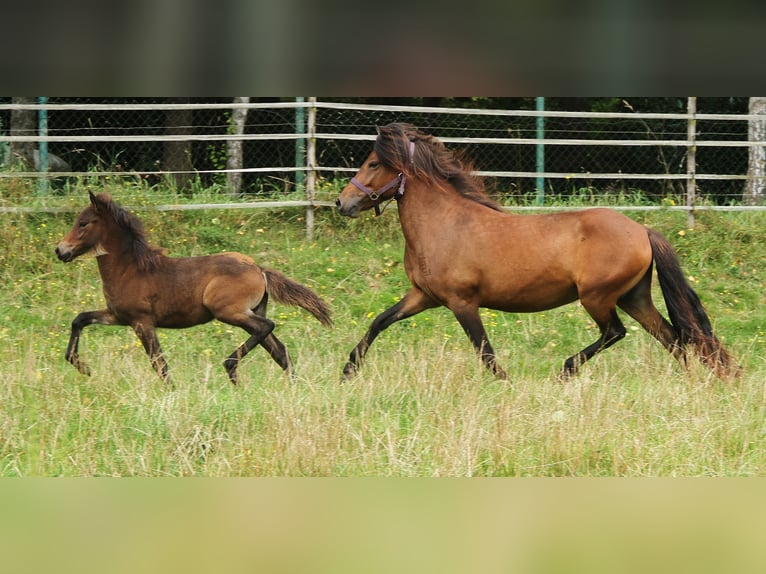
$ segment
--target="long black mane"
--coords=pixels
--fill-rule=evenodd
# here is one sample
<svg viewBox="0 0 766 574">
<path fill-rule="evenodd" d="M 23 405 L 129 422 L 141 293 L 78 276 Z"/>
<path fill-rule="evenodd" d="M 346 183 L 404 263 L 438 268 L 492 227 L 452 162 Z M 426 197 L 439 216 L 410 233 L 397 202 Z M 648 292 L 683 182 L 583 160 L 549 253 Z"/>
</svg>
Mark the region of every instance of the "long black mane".
<svg viewBox="0 0 766 574">
<path fill-rule="evenodd" d="M 434 186 L 443 187 L 448 184 L 465 197 L 497 211 L 502 211 L 501 206 L 487 195 L 482 178 L 472 175 L 473 165 L 460 153 L 447 149 L 443 143 L 434 136 L 423 133 L 411 124 L 403 123 L 391 123 L 379 129 L 374 148 L 380 161 L 385 165 L 410 177 L 419 178 Z M 410 142 L 415 142 L 414 155 L 410 158 Z"/>
<path fill-rule="evenodd" d="M 92 204 L 97 213 L 110 217 L 121 230 L 130 237 L 129 245 L 132 254 L 135 258 L 140 271 L 150 271 L 157 268 L 164 254 L 165 250 L 149 244 L 143 224 L 137 216 L 117 204 L 108 193 L 103 192 L 91 197 Z"/>
</svg>

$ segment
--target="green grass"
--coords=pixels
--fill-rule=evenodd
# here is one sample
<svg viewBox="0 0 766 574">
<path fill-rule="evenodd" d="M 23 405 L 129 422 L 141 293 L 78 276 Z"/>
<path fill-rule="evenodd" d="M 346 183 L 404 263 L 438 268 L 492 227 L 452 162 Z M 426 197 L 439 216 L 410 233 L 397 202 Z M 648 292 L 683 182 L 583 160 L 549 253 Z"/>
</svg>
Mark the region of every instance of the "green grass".
<svg viewBox="0 0 766 574">
<path fill-rule="evenodd" d="M 666 234 L 680 253 L 683 267 L 707 307 L 718 335 L 744 366 L 743 378 L 729 385 L 714 379 L 696 362 L 687 373 L 648 335 L 627 317 L 627 338 L 589 363 L 578 377 L 562 385 L 555 377 L 565 357 L 597 339 L 597 329 L 577 304 L 540 314 L 518 315 L 484 311 L 482 315 L 497 353 L 512 380 L 498 382 L 482 368 L 461 328 L 446 309 L 432 310 L 391 327 L 375 342 L 357 379 L 341 382 L 342 365 L 374 316 L 395 302 L 409 287 L 402 265 L 403 242 L 393 206 L 380 218 L 343 219 L 328 208 L 318 210 L 315 242 L 306 243 L 302 209 L 173 212 L 139 211 L 154 243 L 167 247 L 172 255 L 206 254 L 224 250 L 239 250 L 315 289 L 333 308 L 337 327 L 327 330 L 302 310 L 272 304 L 270 314 L 295 363 L 297 378 L 291 383 L 261 349 L 254 350 L 240 365 L 241 386 L 231 386 L 220 363 L 244 338 L 243 332 L 219 323 L 159 334 L 177 387 L 169 389 L 160 382 L 130 328 L 94 326 L 84 330 L 80 353 L 94 371 L 90 378 L 81 376 L 63 358 L 71 321 L 79 311 L 103 307 L 100 282 L 93 258 L 65 265 L 56 260 L 52 249 L 73 223 L 73 214 L 2 214 L 0 267 L 3 289 L 0 301 L 0 344 L 5 352 L 0 367 L 0 476 L 758 476 L 766 466 L 766 323 L 764 215 L 760 213 L 699 213 L 695 230 L 685 229 L 686 214 L 668 211 L 630 214 Z M 108 188 L 122 204 L 144 207 L 174 199 L 172 195 L 116 185 Z M 85 191 L 46 200 L 48 205 L 85 205 Z M 19 204 L 23 189 L 0 190 L 1 202 Z"/>
</svg>

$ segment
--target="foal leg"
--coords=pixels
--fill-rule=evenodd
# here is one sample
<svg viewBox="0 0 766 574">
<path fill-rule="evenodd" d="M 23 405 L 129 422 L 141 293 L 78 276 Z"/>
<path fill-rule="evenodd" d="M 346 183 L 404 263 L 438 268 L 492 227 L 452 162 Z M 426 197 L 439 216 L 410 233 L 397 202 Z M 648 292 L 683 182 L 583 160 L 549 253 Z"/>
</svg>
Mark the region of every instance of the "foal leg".
<svg viewBox="0 0 766 574">
<path fill-rule="evenodd" d="M 67 348 L 65 355 L 66 360 L 72 364 L 79 372 L 87 376 L 90 376 L 90 370 L 84 362 L 80 360 L 78 352 L 79 342 L 82 330 L 87 326 L 92 324 L 113 325 L 118 324 L 113 314 L 107 310 L 82 312 L 76 316 L 71 325 L 71 333 Z"/>
<path fill-rule="evenodd" d="M 263 339 L 260 344 L 269 354 L 278 365 L 290 375 L 292 375 L 292 364 L 284 344 L 274 335 L 273 331 Z M 252 310 L 257 316 L 265 318 L 269 297 L 268 292 L 265 292 L 261 302 Z"/>
<path fill-rule="evenodd" d="M 168 364 L 162 351 L 154 325 L 141 323 L 132 324 L 134 331 L 141 342 L 147 354 L 154 369 L 163 381 L 168 384 L 172 384 L 169 377 L 168 370 Z"/>
<path fill-rule="evenodd" d="M 292 372 L 292 363 L 290 359 L 285 346 L 272 332 L 263 339 L 260 344 L 269 354 L 278 365 L 290 375 Z"/>
<path fill-rule="evenodd" d="M 610 308 L 598 308 L 588 307 L 583 300 L 583 305 L 596 322 L 600 330 L 601 334 L 600 338 L 595 342 L 576 354 L 566 359 L 562 370 L 559 376 L 560 379 L 565 379 L 575 375 L 578 371 L 580 366 L 599 352 L 609 347 L 624 337 L 626 333 L 626 330 L 617 314 L 614 305 Z"/>
<path fill-rule="evenodd" d="M 251 336 L 233 352 L 224 362 L 224 366 L 232 383 L 236 385 L 238 380 L 236 371 L 240 360 L 259 344 L 263 345 L 275 360 L 285 369 L 289 368 L 289 360 L 284 346 L 271 334 L 275 326 L 273 322 L 250 311 L 249 314 L 244 314 L 238 318 L 234 317 L 230 318 L 218 317 L 221 321 L 244 328 Z"/>
<path fill-rule="evenodd" d="M 499 366 L 493 349 L 489 341 L 479 313 L 478 307 L 474 306 L 467 306 L 455 309 L 452 309 L 458 321 L 465 331 L 479 356 L 484 364 L 496 377 L 504 380 L 508 378 L 507 373 Z"/>
<path fill-rule="evenodd" d="M 374 319 L 365 335 L 349 355 L 349 359 L 343 370 L 344 378 L 351 379 L 357 372 L 360 364 L 373 342 L 380 333 L 394 323 L 412 316 L 430 308 L 438 307 L 440 305 L 417 287 L 412 287 L 400 301 L 380 314 Z"/>
</svg>

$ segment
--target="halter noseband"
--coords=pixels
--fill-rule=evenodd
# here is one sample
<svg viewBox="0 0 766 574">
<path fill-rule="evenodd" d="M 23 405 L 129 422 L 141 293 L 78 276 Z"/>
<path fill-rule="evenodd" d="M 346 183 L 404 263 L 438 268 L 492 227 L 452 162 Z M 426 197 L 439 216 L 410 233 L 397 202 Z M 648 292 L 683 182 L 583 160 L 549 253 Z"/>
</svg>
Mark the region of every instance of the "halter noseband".
<svg viewBox="0 0 766 574">
<path fill-rule="evenodd" d="M 406 182 L 406 175 L 401 171 L 395 178 L 377 190 L 373 190 L 363 184 L 355 177 L 351 178 L 351 183 L 368 196 L 373 202 L 373 206 L 376 216 L 380 216 L 381 212 L 380 207 L 381 197 L 384 193 L 398 185 L 398 189 L 394 197 L 397 200 L 403 196 Z M 410 141 L 409 147 L 410 163 L 413 164 L 415 141 Z"/>
</svg>

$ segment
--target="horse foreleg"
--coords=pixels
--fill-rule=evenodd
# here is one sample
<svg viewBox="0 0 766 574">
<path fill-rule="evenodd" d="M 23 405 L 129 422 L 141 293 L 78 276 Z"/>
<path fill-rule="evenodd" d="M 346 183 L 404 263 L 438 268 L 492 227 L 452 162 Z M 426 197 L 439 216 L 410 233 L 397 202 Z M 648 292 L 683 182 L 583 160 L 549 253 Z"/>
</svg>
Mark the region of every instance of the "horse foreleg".
<svg viewBox="0 0 766 574">
<path fill-rule="evenodd" d="M 508 379 L 507 373 L 499 366 L 493 349 L 489 341 L 477 307 L 472 306 L 452 310 L 456 318 L 466 333 L 485 366 L 497 377 L 501 379 Z"/>
<path fill-rule="evenodd" d="M 155 327 L 152 325 L 148 325 L 141 323 L 137 323 L 133 325 L 134 331 L 141 342 L 149 358 L 153 368 L 165 383 L 171 384 L 168 372 L 168 365 L 161 348 Z"/>
<path fill-rule="evenodd" d="M 349 359 L 343 370 L 344 377 L 348 379 L 354 376 L 357 372 L 360 364 L 372 343 L 381 332 L 396 322 L 410 317 L 430 308 L 438 307 L 439 303 L 414 286 L 400 301 L 380 314 L 374 319 L 365 335 L 349 355 Z"/>
<path fill-rule="evenodd" d="M 99 310 L 79 313 L 72 322 L 70 338 L 65 355 L 66 360 L 72 364 L 79 372 L 87 376 L 90 376 L 90 370 L 84 362 L 80 360 L 78 352 L 79 342 L 82 330 L 87 326 L 93 324 L 114 325 L 116 322 L 114 315 L 107 310 Z"/>
</svg>

